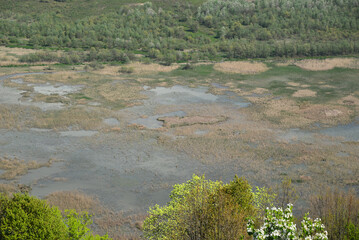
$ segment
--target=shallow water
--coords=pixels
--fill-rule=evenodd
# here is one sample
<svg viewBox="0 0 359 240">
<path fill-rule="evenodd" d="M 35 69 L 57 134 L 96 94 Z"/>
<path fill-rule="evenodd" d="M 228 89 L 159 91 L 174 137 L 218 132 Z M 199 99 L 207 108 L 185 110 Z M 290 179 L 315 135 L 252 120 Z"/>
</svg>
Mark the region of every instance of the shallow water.
<svg viewBox="0 0 359 240">
<path fill-rule="evenodd" d="M 81 130 L 77 130 L 79 131 L 65 131 L 59 132 L 61 136 L 66 137 L 89 137 L 94 135 L 98 133 L 98 131 Z"/>
<path fill-rule="evenodd" d="M 65 104 L 59 103 L 54 103 L 36 102 L 32 102 L 32 100 L 22 100 L 22 93 L 24 93 L 24 91 L 19 90 L 12 88 L 3 86 L 2 82 L 1 84 L 0 82 L 0 104 L 7 104 L 28 106 L 32 106 L 37 107 L 44 111 L 51 110 L 59 110 L 63 108 Z M 48 74 L 44 72 L 39 72 L 37 73 L 24 73 L 14 74 L 3 76 L 0 77 L 0 81 L 13 77 L 29 75 L 40 74 Z"/>
<path fill-rule="evenodd" d="M 342 137 L 346 140 L 344 141 L 355 141 L 359 142 L 359 125 L 355 123 L 350 123 L 352 124 L 345 125 L 341 125 L 333 127 L 321 129 L 319 132 L 322 134 L 329 136 L 336 137 Z"/>
<path fill-rule="evenodd" d="M 172 112 L 163 114 L 150 116 L 145 118 L 139 118 L 135 120 L 134 119 L 131 123 L 135 124 L 139 124 L 149 129 L 155 129 L 159 128 L 163 126 L 163 121 L 159 121 L 158 118 L 163 117 L 182 117 L 186 116 L 186 113 L 183 111 L 175 111 L 177 112 Z"/>
<path fill-rule="evenodd" d="M 108 119 L 104 119 L 103 122 L 108 125 L 111 126 L 120 126 L 120 121 L 119 123 L 118 119 L 114 118 L 106 118 Z"/>
<path fill-rule="evenodd" d="M 326 142 L 320 139 L 317 139 L 317 137 L 324 136 L 336 137 L 340 140 L 349 141 L 355 141 L 359 142 L 359 125 L 355 123 L 351 123 L 353 124 L 333 126 L 335 127 L 324 128 L 317 130 L 310 131 L 299 129 L 290 129 L 282 132 L 278 134 L 279 139 L 289 142 L 294 142 L 298 141 L 310 143 L 314 143 L 318 141 Z M 335 140 L 332 144 L 336 144 Z"/>
<path fill-rule="evenodd" d="M 33 170 L 19 179 L 20 183 L 32 185 L 32 194 L 43 197 L 54 191 L 67 190 L 81 190 L 89 194 L 99 196 L 100 200 L 114 208 L 123 210 L 136 209 L 145 209 L 154 204 L 164 204 L 168 199 L 170 188 L 156 187 L 165 184 L 170 186 L 176 183 L 185 181 L 191 177 L 193 173 L 202 174 L 206 171 L 207 177 L 233 176 L 225 171 L 211 167 L 211 170 L 206 166 L 192 159 L 186 155 L 173 152 L 159 147 L 154 139 L 137 139 L 129 140 L 130 135 L 106 134 L 98 134 L 86 137 L 72 136 L 68 135 L 64 137 L 56 132 L 16 131 L 0 130 L 0 152 L 5 153 L 10 157 L 16 156 L 20 159 L 29 160 L 35 160 L 39 162 L 47 162 L 50 157 L 62 161 L 56 162 L 50 167 Z M 65 181 L 55 181 L 56 178 L 65 179 Z"/>
<path fill-rule="evenodd" d="M 218 98 L 218 96 L 212 94 L 207 92 L 208 88 L 203 87 L 195 88 L 191 88 L 178 85 L 169 88 L 161 87 L 157 87 L 148 91 L 155 93 L 156 98 L 152 99 L 157 103 L 166 105 L 177 104 L 199 103 L 202 102 L 215 102 Z"/>
<path fill-rule="evenodd" d="M 214 164 L 203 164 L 197 159 L 181 150 L 177 151 L 163 147 L 157 142 L 159 136 L 166 135 L 174 138 L 184 138 L 189 136 L 174 135 L 172 131 L 145 131 L 128 128 L 127 124 L 133 123 L 142 125 L 149 129 L 161 128 L 164 122 L 158 121 L 158 117 L 186 117 L 188 108 L 194 112 L 204 106 L 214 104 L 218 107 L 228 108 L 234 115 L 240 107 L 248 107 L 250 104 L 232 92 L 228 91 L 223 95 L 218 96 L 208 93 L 207 87 L 191 88 L 177 85 L 170 88 L 159 87 L 155 88 L 144 87 L 144 92 L 149 97 L 143 101 L 143 105 L 128 108 L 115 112 L 116 118 L 104 118 L 103 123 L 109 126 L 121 126 L 121 131 L 104 133 L 100 131 L 86 130 L 56 132 L 50 129 L 31 129 L 27 131 L 0 130 L 0 152 L 11 157 L 15 156 L 26 161 L 35 160 L 39 162 L 47 162 L 51 157 L 62 161 L 54 163 L 51 167 L 32 170 L 26 175 L 19 178 L 20 183 L 32 185 L 32 194 L 43 197 L 55 191 L 68 190 L 81 190 L 89 194 L 98 196 L 102 202 L 115 209 L 125 210 L 136 209 L 147 209 L 150 205 L 167 203 L 172 184 L 184 182 L 191 178 L 193 173 L 201 175 L 206 173 L 206 178 L 219 180 L 226 182 L 232 179 L 235 174 L 248 176 L 259 175 L 252 169 L 240 169 L 240 163 L 246 159 L 234 159 L 233 164 L 219 161 Z M 278 139 L 290 143 L 294 142 L 325 143 L 316 135 L 333 136 L 342 136 L 349 141 L 359 141 L 358 125 L 353 124 L 314 131 L 306 131 L 299 129 L 291 129 L 277 133 Z M 20 91 L 10 88 L 5 88 L 0 85 L 0 103 L 13 104 L 27 104 L 23 101 L 19 102 Z M 47 85 L 36 90 L 62 95 L 71 92 L 73 88 L 68 89 L 64 86 Z M 275 175 L 281 172 L 272 166 L 275 159 L 269 157 L 262 165 Z M 300 172 L 307 171 L 306 165 L 298 164 L 288 167 L 287 171 Z M 194 131 L 198 139 L 210 132 L 203 126 Z M 240 137 L 241 133 L 245 133 L 245 129 L 235 129 L 235 136 Z M 258 149 L 262 146 L 254 142 L 247 145 Z M 245 121 L 245 118 L 238 117 L 227 121 Z M 339 152 L 337 157 L 347 157 L 346 152 Z M 92 102 L 88 105 L 97 106 L 102 104 L 98 102 Z M 30 107 L 43 103 L 29 103 Z M 327 140 L 331 144 L 337 144 L 337 141 Z M 64 179 L 58 182 L 54 179 Z"/>
<path fill-rule="evenodd" d="M 47 84 L 44 84 L 40 85 L 36 85 L 33 87 L 35 92 L 45 95 L 48 95 L 57 94 L 61 96 L 67 95 L 68 94 L 77 92 L 83 88 L 83 86 L 75 85 L 76 86 L 64 85 L 55 85 Z"/>
<path fill-rule="evenodd" d="M 160 114 L 156 114 L 156 110 L 163 105 L 186 106 L 192 104 L 222 104 L 225 106 L 230 106 L 238 108 L 247 107 L 251 105 L 238 96 L 232 96 L 224 95 L 218 96 L 208 93 L 208 88 L 204 87 L 193 88 L 177 85 L 169 88 L 159 87 L 153 89 L 145 88 L 147 91 L 143 92 L 148 95 L 148 99 L 143 100 L 143 105 L 125 109 L 124 112 L 129 112 L 136 115 L 135 119 L 131 119 L 130 123 L 139 124 L 144 126 L 149 129 L 155 129 L 163 126 L 163 122 L 156 120 L 160 117 L 183 117 L 187 114 L 183 111 L 177 111 Z"/>
</svg>

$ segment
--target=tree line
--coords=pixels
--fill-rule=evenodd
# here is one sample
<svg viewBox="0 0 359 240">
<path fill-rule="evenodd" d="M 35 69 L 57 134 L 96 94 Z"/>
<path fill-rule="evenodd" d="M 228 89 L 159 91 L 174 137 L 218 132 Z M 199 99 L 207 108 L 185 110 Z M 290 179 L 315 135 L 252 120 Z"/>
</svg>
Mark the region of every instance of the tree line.
<svg viewBox="0 0 359 240">
<path fill-rule="evenodd" d="M 209 0 L 197 8 L 187 2 L 175 2 L 172 7 L 162 8 L 158 4 L 146 3 L 140 6 L 123 6 L 116 11 L 96 16 L 89 16 L 73 21 L 66 20 L 55 12 L 51 12 L 37 15 L 15 13 L 10 10 L 0 12 L 0 45 L 40 48 L 58 48 L 71 51 L 95 48 L 98 52 L 101 49 L 116 49 L 129 53 L 140 53 L 148 58 L 164 62 L 227 59 L 278 57 L 298 57 L 354 54 L 359 52 L 359 0 L 257 0 L 253 1 L 239 0 L 222 1 L 218 0 Z"/>
</svg>

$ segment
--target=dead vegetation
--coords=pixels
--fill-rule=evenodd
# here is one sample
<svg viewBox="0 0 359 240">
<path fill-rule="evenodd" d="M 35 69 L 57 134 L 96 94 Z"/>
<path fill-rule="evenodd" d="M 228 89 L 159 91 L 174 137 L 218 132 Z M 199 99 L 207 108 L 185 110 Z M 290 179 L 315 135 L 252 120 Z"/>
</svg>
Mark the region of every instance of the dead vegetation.
<svg viewBox="0 0 359 240">
<path fill-rule="evenodd" d="M 93 214 L 95 213 L 99 213 L 104 210 L 99 201 L 99 200 L 93 197 L 78 191 L 57 191 L 59 192 L 54 192 L 52 193 L 46 197 L 46 201 L 52 206 L 57 206 L 62 212 L 66 209 L 74 209 L 78 212 L 86 211 Z"/>
<path fill-rule="evenodd" d="M 18 60 L 20 56 L 32 53 L 33 53 L 37 50 L 18 48 L 9 48 L 2 46 L 0 46 L 0 66 L 19 65 L 23 65 L 27 63 L 20 63 Z"/>
<path fill-rule="evenodd" d="M 234 62 L 227 62 L 217 63 L 214 65 L 214 69 L 221 72 L 229 73 L 250 74 L 255 74 L 267 71 L 269 69 L 266 64 L 258 62 L 237 61 L 232 61 Z"/>
<path fill-rule="evenodd" d="M 178 68 L 180 66 L 177 64 L 173 64 L 169 66 L 165 66 L 158 64 L 153 63 L 149 64 L 146 64 L 138 62 L 134 62 L 132 63 L 124 65 L 126 66 L 126 67 L 134 69 L 134 73 L 139 75 L 153 73 L 166 72 L 170 72 Z"/>
<path fill-rule="evenodd" d="M 78 212 L 87 212 L 92 215 L 92 218 L 94 222 L 94 232 L 102 235 L 108 233 L 109 236 L 115 240 L 126 239 L 139 239 L 139 230 L 142 230 L 143 222 L 146 216 L 144 213 L 131 213 L 119 211 L 115 211 L 108 208 L 101 204 L 99 200 L 94 196 L 89 195 L 79 191 L 58 191 L 47 196 L 46 199 L 50 206 L 56 206 L 63 212 L 67 209 L 74 209 Z"/>
<path fill-rule="evenodd" d="M 329 70 L 337 67 L 340 68 L 346 68 L 359 69 L 359 60 L 355 58 L 332 58 L 330 59 L 326 59 L 322 60 L 312 59 L 303 60 L 295 62 L 295 65 L 303 69 L 313 71 L 320 71 Z"/>
<path fill-rule="evenodd" d="M 159 121 L 163 121 L 164 123 L 164 127 L 169 127 L 169 128 L 181 126 L 186 126 L 198 124 L 206 125 L 211 124 L 215 124 L 217 123 L 226 121 L 227 119 L 226 117 L 222 116 L 217 117 L 213 116 L 190 116 L 186 117 L 162 117 L 158 118 Z"/>
<path fill-rule="evenodd" d="M 0 169 L 4 171 L 5 172 L 1 173 L 0 178 L 8 180 L 16 179 L 20 176 L 27 174 L 29 170 L 37 169 L 40 168 L 45 167 L 49 167 L 51 166 L 54 159 L 49 159 L 48 162 L 44 163 L 38 163 L 36 160 L 28 161 L 21 160 L 17 158 L 1 157 L 0 160 Z"/>
<path fill-rule="evenodd" d="M 317 93 L 314 91 L 307 89 L 301 89 L 303 90 L 299 90 L 295 92 L 292 96 L 295 97 L 315 97 Z"/>
<path fill-rule="evenodd" d="M 269 97 L 245 97 L 250 101 L 255 104 L 253 107 L 245 109 L 241 109 L 242 112 L 247 114 L 255 121 L 264 121 L 269 122 L 283 128 L 304 128 L 311 127 L 315 123 L 321 123 L 331 127 L 340 123 L 342 124 L 349 123 L 352 119 L 354 112 L 350 109 L 342 105 L 326 104 L 319 104 L 299 103 L 293 100 L 286 98 L 281 98 L 279 99 L 268 96 Z"/>
</svg>

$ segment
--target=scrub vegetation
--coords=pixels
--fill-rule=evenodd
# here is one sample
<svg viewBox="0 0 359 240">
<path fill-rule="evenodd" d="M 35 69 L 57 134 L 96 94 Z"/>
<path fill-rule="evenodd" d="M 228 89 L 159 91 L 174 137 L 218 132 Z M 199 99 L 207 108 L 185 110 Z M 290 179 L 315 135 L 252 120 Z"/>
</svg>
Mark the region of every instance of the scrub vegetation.
<svg viewBox="0 0 359 240">
<path fill-rule="evenodd" d="M 21 56 L 21 62 L 60 62 L 66 64 L 80 63 L 86 61 L 113 62 L 127 62 L 136 58 L 149 59 L 166 64 L 179 61 L 213 60 L 247 58 L 328 56 L 359 53 L 357 10 L 359 6 L 356 0 L 336 1 L 332 0 L 318 1 L 280 1 L 262 0 L 250 1 L 242 0 L 220 1 L 216 0 L 202 1 L 156 1 L 152 2 L 106 1 L 52 1 L 28 1 L 24 4 L 19 2 L 10 2 L 3 0 L 1 4 L 0 44 L 10 46 L 64 49 L 65 53 L 57 54 L 46 51 Z M 38 14 L 38 9 L 46 10 Z"/>
</svg>

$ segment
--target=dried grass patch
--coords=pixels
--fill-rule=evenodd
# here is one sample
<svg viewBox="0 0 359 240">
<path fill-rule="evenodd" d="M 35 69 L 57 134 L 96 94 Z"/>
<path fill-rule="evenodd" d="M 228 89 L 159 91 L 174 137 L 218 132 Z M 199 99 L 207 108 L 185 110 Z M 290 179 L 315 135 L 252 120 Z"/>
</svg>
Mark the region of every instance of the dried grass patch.
<svg viewBox="0 0 359 240">
<path fill-rule="evenodd" d="M 84 93 L 88 92 L 90 97 L 91 96 L 96 97 L 97 94 L 104 98 L 106 101 L 113 102 L 121 101 L 126 102 L 127 105 L 131 102 L 137 102 L 141 100 L 145 99 L 148 97 L 141 93 L 144 89 L 140 86 L 135 84 L 125 83 L 106 83 L 99 86 L 95 89 L 86 89 Z M 95 93 L 91 92 L 95 90 Z"/>
<path fill-rule="evenodd" d="M 307 89 L 302 89 L 297 91 L 291 96 L 296 97 L 315 97 L 317 93 L 314 91 Z"/>
<path fill-rule="evenodd" d="M 238 61 L 233 61 L 231 62 L 227 62 L 217 63 L 214 65 L 214 69 L 221 72 L 229 73 L 250 74 L 254 74 L 264 72 L 268 70 L 269 69 L 266 64 L 258 62 Z"/>
<path fill-rule="evenodd" d="M 19 176 L 21 176 L 27 174 L 29 170 L 36 169 L 44 167 L 49 167 L 52 165 L 53 159 L 50 159 L 48 162 L 44 163 L 39 163 L 36 161 L 31 161 L 27 162 L 23 160 L 21 160 L 15 157 L 15 158 L 2 157 L 1 159 L 0 157 L 0 169 L 6 171 L 0 175 L 0 178 L 8 180 L 15 179 Z"/>
<path fill-rule="evenodd" d="M 258 94 L 264 94 L 269 92 L 268 89 L 262 88 L 255 88 L 255 89 L 251 91 L 251 93 Z"/>
<path fill-rule="evenodd" d="M 295 65 L 303 69 L 313 71 L 321 71 L 328 70 L 332 69 L 336 67 L 344 68 L 359 69 L 359 60 L 355 58 L 333 58 L 331 59 L 327 59 L 321 60 L 311 59 L 303 60 L 295 62 Z"/>
<path fill-rule="evenodd" d="M 18 62 L 18 57 L 16 56 L 19 56 L 36 52 L 36 51 L 31 49 L 13 48 L 9 48 L 1 46 L 0 49 L 0 66 L 15 65 L 23 65 L 27 63 L 22 63 Z"/>
<path fill-rule="evenodd" d="M 350 105 L 359 106 L 359 98 L 358 98 L 354 96 L 350 95 L 348 96 L 347 96 L 343 98 L 338 101 L 339 104 L 348 105 Z"/>
<path fill-rule="evenodd" d="M 78 191 L 59 191 L 49 194 L 46 198 L 46 200 L 50 206 L 56 206 L 62 211 L 63 211 L 67 209 L 74 209 L 78 212 L 81 212 L 86 211 L 90 213 L 100 213 L 103 209 L 103 208 L 98 199 Z"/>
<path fill-rule="evenodd" d="M 40 51 L 38 50 L 31 49 L 17 48 L 9 48 L 1 46 L 0 47 L 0 66 L 19 65 L 27 65 L 30 63 L 23 62 L 19 62 L 18 60 L 20 56 L 31 54 L 38 52 Z M 54 63 L 48 62 L 36 62 L 36 65 L 47 64 L 52 64 Z M 42 68 L 44 68 L 43 65 Z"/>
<path fill-rule="evenodd" d="M 139 239 L 137 231 L 143 224 L 144 220 L 147 215 L 143 213 L 134 213 L 130 214 L 119 211 L 114 211 L 106 207 L 94 196 L 89 195 L 79 191 L 60 191 L 49 194 L 46 198 L 46 200 L 50 206 L 56 206 L 63 212 L 67 209 L 74 209 L 78 212 L 87 212 L 91 214 L 94 222 L 93 227 L 95 233 L 102 235 L 108 233 L 109 236 L 114 239 Z M 131 234 L 122 233 L 124 227 L 129 229 Z"/>
<path fill-rule="evenodd" d="M 117 76 L 122 75 L 119 72 L 119 66 L 113 66 L 105 65 L 104 68 L 91 71 L 93 73 L 102 75 L 106 75 Z"/>
<path fill-rule="evenodd" d="M 350 117 L 352 113 L 352 111 L 342 106 L 330 106 L 318 104 L 314 104 L 303 108 L 299 110 L 299 113 L 308 119 L 321 122 L 330 124 L 333 121 L 347 122 L 351 119 Z"/>
<path fill-rule="evenodd" d="M 47 129 L 62 130 L 66 130 L 70 127 L 74 130 L 90 130 L 97 129 L 101 128 L 103 118 L 110 115 L 110 111 L 102 108 L 87 109 L 86 107 L 72 107 L 72 108 L 55 111 L 48 111 L 44 112 L 38 109 L 35 109 L 31 111 L 27 111 L 31 117 L 24 118 L 22 110 L 22 108 L 18 109 L 18 113 L 14 113 L 13 112 L 14 116 L 10 115 L 5 121 L 4 125 L 12 119 L 14 119 L 19 116 L 15 123 L 15 127 L 22 128 L 20 127 L 36 128 Z"/>
<path fill-rule="evenodd" d="M 49 74 L 29 75 L 24 76 L 20 77 L 22 78 L 28 83 L 38 83 L 43 84 L 48 82 L 53 83 L 68 83 L 81 81 L 83 78 L 83 74 L 75 71 L 60 71 L 58 72 L 54 72 Z"/>
<path fill-rule="evenodd" d="M 163 121 L 164 123 L 164 127 L 169 127 L 167 128 L 182 126 L 199 124 L 203 125 L 214 124 L 221 122 L 227 121 L 227 117 L 221 116 L 216 117 L 214 116 L 189 116 L 187 117 L 162 117 L 158 118 L 159 121 Z"/>
<path fill-rule="evenodd" d="M 17 192 L 18 189 L 14 184 L 0 183 L 0 193 L 7 194 L 9 194 Z"/>
<path fill-rule="evenodd" d="M 344 124 L 350 122 L 353 114 L 353 111 L 343 106 L 337 106 L 318 104 L 299 104 L 295 101 L 287 98 L 276 99 L 272 99 L 268 97 L 245 97 L 254 104 L 254 105 L 249 108 L 242 108 L 240 111 L 248 115 L 252 120 L 269 122 L 279 127 L 288 128 L 296 127 L 301 128 L 310 126 L 314 123 L 319 122 L 324 124 L 333 125 L 340 123 Z"/>
<path fill-rule="evenodd" d="M 145 74 L 163 72 L 170 72 L 178 68 L 180 66 L 177 64 L 173 64 L 170 66 L 165 66 L 158 64 L 152 63 L 150 64 L 146 64 L 138 62 L 132 62 L 134 63 L 126 64 L 125 67 L 133 69 L 135 74 Z"/>
</svg>

